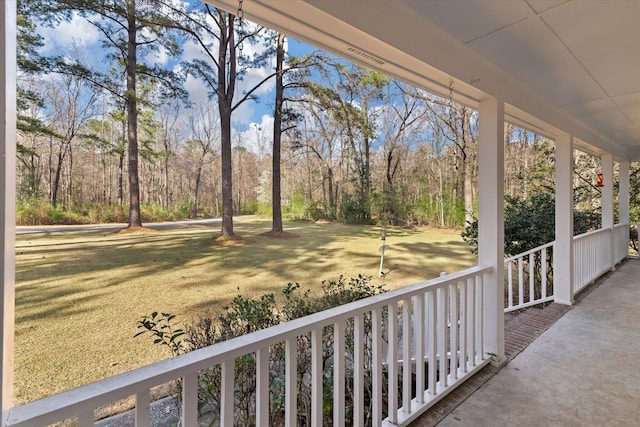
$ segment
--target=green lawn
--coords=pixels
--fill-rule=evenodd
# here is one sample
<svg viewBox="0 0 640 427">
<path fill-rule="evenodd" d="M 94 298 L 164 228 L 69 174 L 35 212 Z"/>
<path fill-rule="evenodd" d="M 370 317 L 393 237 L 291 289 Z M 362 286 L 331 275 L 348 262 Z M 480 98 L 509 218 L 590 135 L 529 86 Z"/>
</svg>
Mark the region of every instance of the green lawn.
<svg viewBox="0 0 640 427">
<path fill-rule="evenodd" d="M 239 292 L 246 296 L 272 292 L 279 294 L 288 282 L 299 282 L 303 288 L 318 288 L 321 280 L 361 274 L 373 276 L 377 282 L 381 227 L 285 222 L 285 229 L 300 236 L 292 239 L 275 239 L 260 235 L 270 229 L 270 220 L 247 217 L 235 219 L 235 231 L 244 238 L 244 244 L 223 246 L 210 244 L 211 236 L 219 231 L 219 225 L 180 227 L 134 234 L 103 232 L 36 233 L 16 236 L 16 402 L 20 404 L 160 360 L 168 356 L 164 349 L 153 345 L 148 337 L 133 338 L 138 318 L 153 311 L 172 312 L 185 321 L 223 305 Z M 474 265 L 476 260 L 456 231 L 387 229 L 387 251 L 385 255 L 386 289 L 392 289 L 438 276 L 441 271 L 452 272 Z"/>
</svg>

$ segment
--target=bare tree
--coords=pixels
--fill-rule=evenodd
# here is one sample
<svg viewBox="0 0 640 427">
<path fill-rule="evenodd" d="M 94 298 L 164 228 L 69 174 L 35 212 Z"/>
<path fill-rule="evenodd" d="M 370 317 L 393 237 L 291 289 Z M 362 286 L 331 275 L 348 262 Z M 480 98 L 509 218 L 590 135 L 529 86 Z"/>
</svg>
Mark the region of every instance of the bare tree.
<svg viewBox="0 0 640 427">
<path fill-rule="evenodd" d="M 47 92 L 47 97 L 52 108 L 51 124 L 56 128 L 59 138 L 56 137 L 57 147 L 53 163 L 50 165 L 52 177 L 50 195 L 50 201 L 53 205 L 57 205 L 64 161 L 67 157 L 72 155 L 72 145 L 76 140 L 83 127 L 91 118 L 95 116 L 98 97 L 98 92 L 91 90 L 87 90 L 87 84 L 83 79 L 70 75 L 62 75 L 52 81 Z"/>
<path fill-rule="evenodd" d="M 193 202 L 191 213 L 191 218 L 196 218 L 198 213 L 198 207 L 199 195 L 203 170 L 208 158 L 212 155 L 216 147 L 216 142 L 220 140 L 220 124 L 218 118 L 211 110 L 199 105 L 189 117 L 189 123 L 193 133 L 193 138 L 189 144 L 193 146 L 197 152 L 195 163 L 195 176 Z"/>
</svg>

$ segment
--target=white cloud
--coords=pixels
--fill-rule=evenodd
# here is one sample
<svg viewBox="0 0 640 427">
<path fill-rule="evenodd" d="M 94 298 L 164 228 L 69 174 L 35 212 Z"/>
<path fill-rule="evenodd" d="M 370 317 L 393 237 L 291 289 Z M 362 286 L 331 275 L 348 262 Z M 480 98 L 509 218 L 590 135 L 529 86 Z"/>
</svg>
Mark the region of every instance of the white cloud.
<svg viewBox="0 0 640 427">
<path fill-rule="evenodd" d="M 237 102 L 250 90 L 272 73 L 275 67 L 274 61 L 268 61 L 268 63 L 261 67 L 248 69 L 241 80 L 237 80 L 234 99 Z M 264 111 L 264 109 L 257 107 L 254 101 L 246 101 L 234 111 L 233 118 L 233 125 L 244 129 L 251 121 L 255 121 L 255 115 L 257 111 Z M 211 59 L 204 53 L 200 45 L 191 40 L 183 42 L 182 48 L 183 52 L 181 60 L 187 62 L 197 59 L 208 61 Z M 256 44 L 244 43 L 243 48 L 243 53 L 251 57 L 264 52 L 271 47 L 262 42 Z M 205 85 L 197 85 L 188 81 L 192 78 L 187 81 L 186 88 L 194 102 L 202 98 L 202 88 Z M 253 92 L 253 95 L 260 97 L 273 91 L 275 84 L 275 79 L 270 79 Z M 217 40 L 210 38 L 203 41 L 208 44 L 210 50 L 217 56 Z M 196 91 L 192 92 L 193 87 Z M 204 92 L 206 97 L 206 89 Z"/>
<path fill-rule="evenodd" d="M 202 80 L 194 78 L 195 77 L 189 75 L 186 79 L 184 86 L 188 92 L 191 100 L 194 104 L 199 105 L 206 105 L 207 103 L 216 102 L 215 100 L 209 100 L 208 93 L 209 93 L 209 89 Z"/>
<path fill-rule="evenodd" d="M 79 48 L 92 48 L 100 39 L 100 35 L 97 29 L 85 19 L 74 13 L 69 22 L 61 22 L 57 27 L 39 27 L 38 32 L 43 36 L 44 45 L 42 48 L 42 53 L 49 53 L 55 50 L 66 50 L 67 47 L 74 45 Z"/>
<path fill-rule="evenodd" d="M 236 131 L 237 135 L 234 141 L 240 141 L 241 144 L 249 150 L 262 156 L 270 152 L 272 147 L 274 118 L 269 115 L 262 115 L 260 123 L 254 122 L 249 123 L 248 129 L 243 131 Z"/>
<path fill-rule="evenodd" d="M 167 50 L 164 46 L 160 45 L 157 51 L 151 51 L 144 57 L 145 61 L 152 64 L 165 65 L 168 63 L 170 57 Z"/>
</svg>

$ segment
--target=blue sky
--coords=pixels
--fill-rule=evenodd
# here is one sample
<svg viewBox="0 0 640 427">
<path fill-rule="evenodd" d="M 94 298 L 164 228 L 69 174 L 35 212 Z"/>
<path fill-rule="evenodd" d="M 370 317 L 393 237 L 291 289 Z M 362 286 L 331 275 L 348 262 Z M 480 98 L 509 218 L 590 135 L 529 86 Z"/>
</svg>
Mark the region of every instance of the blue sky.
<svg viewBox="0 0 640 427">
<path fill-rule="evenodd" d="M 41 48 L 41 53 L 50 55 L 76 52 L 86 60 L 90 59 L 100 63 L 100 58 L 105 51 L 101 45 L 101 35 L 95 27 L 82 17 L 75 14 L 69 22 L 63 22 L 55 28 L 39 27 L 38 31 L 43 36 L 45 45 Z M 241 139 L 249 146 L 254 146 L 257 138 L 264 138 L 272 132 L 273 120 L 274 91 L 275 83 L 273 79 L 258 89 L 259 102 L 247 101 L 234 112 L 233 125 L 237 132 L 242 134 Z M 183 51 L 180 58 L 172 58 L 163 51 L 145 58 L 149 62 L 153 62 L 175 68 L 179 66 L 180 62 L 195 58 L 199 55 L 199 47 L 190 41 L 182 44 Z M 191 99 L 194 104 L 208 108 L 214 101 L 208 99 L 207 90 L 203 83 L 192 77 L 188 77 L 185 83 L 185 87 L 190 94 Z M 273 71 L 274 64 L 270 64 L 262 69 L 252 69 L 239 84 L 239 94 L 251 87 Z M 287 50 L 290 55 L 299 56 L 314 50 L 312 47 L 296 40 L 287 39 Z M 245 52 L 258 51 L 265 46 L 244 46 Z M 262 135 L 257 134 L 258 129 L 262 131 Z"/>
</svg>

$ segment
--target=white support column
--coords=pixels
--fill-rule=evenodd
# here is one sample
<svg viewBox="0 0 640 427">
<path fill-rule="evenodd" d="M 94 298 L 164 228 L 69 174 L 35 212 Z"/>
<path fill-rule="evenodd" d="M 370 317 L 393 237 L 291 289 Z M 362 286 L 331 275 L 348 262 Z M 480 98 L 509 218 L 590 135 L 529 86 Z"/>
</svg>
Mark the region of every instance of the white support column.
<svg viewBox="0 0 640 427">
<path fill-rule="evenodd" d="M 612 271 L 615 269 L 615 237 L 613 231 L 615 222 L 614 219 L 614 185 L 613 162 L 613 156 L 608 153 L 602 153 L 601 157 L 603 180 L 604 185 L 601 189 L 601 205 L 602 213 L 601 217 L 602 223 L 602 229 L 610 229 L 609 240 L 608 263 Z"/>
<path fill-rule="evenodd" d="M 604 185 L 601 189 L 602 223 L 602 228 L 612 229 L 614 225 L 614 189 L 613 156 L 605 152 L 601 157 L 603 180 Z"/>
<path fill-rule="evenodd" d="M 492 266 L 493 270 L 484 280 L 484 314 L 483 343 L 485 352 L 493 356 L 493 364 L 500 365 L 506 361 L 504 350 L 504 103 L 492 97 L 481 100 L 479 107 L 478 182 L 479 190 L 478 199 L 479 203 L 478 226 L 478 261 L 480 265 Z"/>
<path fill-rule="evenodd" d="M 573 137 L 569 135 L 562 135 L 555 140 L 555 179 L 556 191 L 555 214 L 555 245 L 553 254 L 554 272 L 554 292 L 555 302 L 568 305 L 572 305 L 574 301 L 573 294 L 573 268 L 574 264 L 573 253 L 573 171 L 574 167 L 573 146 Z"/>
<path fill-rule="evenodd" d="M 0 271 L 2 287 L 0 294 L 2 328 L 0 334 L 2 361 L 2 411 L 3 415 L 1 425 L 5 426 L 7 410 L 13 406 L 14 357 L 14 325 L 15 283 L 15 204 L 16 126 L 16 0 L 5 0 L 0 7 L 0 168 L 0 205 L 1 243 L 2 257 L 0 261 Z"/>
<path fill-rule="evenodd" d="M 630 164 L 626 161 L 620 161 L 619 166 L 619 193 L 618 197 L 619 211 L 619 224 L 629 224 L 629 204 Z"/>
<path fill-rule="evenodd" d="M 619 182 L 618 203 L 619 217 L 618 224 L 629 224 L 629 204 L 630 172 L 630 165 L 628 161 L 619 161 Z M 625 234 L 625 241 L 629 241 L 629 227 L 627 227 Z M 626 258 L 629 258 L 628 251 L 627 247 L 627 254 Z"/>
</svg>

